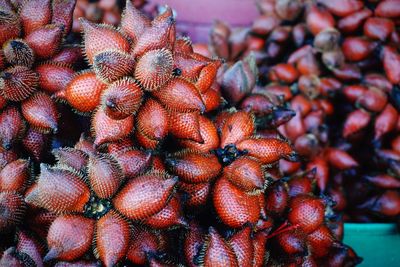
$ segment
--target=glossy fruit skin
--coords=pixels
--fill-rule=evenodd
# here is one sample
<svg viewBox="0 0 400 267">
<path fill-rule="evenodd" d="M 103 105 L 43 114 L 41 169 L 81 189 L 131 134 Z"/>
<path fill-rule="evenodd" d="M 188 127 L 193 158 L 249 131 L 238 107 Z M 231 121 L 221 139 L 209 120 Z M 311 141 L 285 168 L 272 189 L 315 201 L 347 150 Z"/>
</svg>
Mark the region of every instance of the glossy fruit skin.
<svg viewBox="0 0 400 267">
<path fill-rule="evenodd" d="M 323 221 L 324 215 L 324 210 L 325 208 L 322 202 L 318 199 L 313 198 L 306 195 L 302 195 L 292 199 L 290 204 L 291 210 L 288 215 L 289 222 L 294 225 L 298 225 L 305 233 L 310 233 L 317 229 L 321 225 Z"/>
</svg>

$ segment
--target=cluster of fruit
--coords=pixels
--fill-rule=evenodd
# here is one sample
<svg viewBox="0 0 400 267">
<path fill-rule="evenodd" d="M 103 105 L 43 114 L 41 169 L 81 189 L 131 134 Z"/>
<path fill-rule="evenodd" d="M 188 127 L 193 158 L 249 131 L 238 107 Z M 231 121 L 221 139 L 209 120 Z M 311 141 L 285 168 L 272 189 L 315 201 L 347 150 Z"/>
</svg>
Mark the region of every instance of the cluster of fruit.
<svg viewBox="0 0 400 267">
<path fill-rule="evenodd" d="M 240 58 L 246 58 L 252 52 L 259 67 L 259 83 L 242 90 L 233 91 L 222 86 L 222 95 L 244 110 L 251 111 L 263 122 L 262 127 L 271 128 L 271 118 L 289 120 L 278 128 L 279 133 L 288 138 L 302 157 L 302 164 L 280 160 L 281 171 L 288 176 L 301 169 L 308 170 L 316 169 L 316 179 L 320 192 L 332 198 L 337 204 L 334 210 L 344 212 L 344 219 L 363 222 L 394 221 L 400 213 L 399 144 L 400 136 L 399 98 L 400 66 L 398 19 L 400 12 L 400 2 L 396 0 L 374 1 L 337 0 L 333 1 L 308 1 L 258 0 L 257 4 L 262 15 L 255 20 L 251 28 L 233 30 L 220 21 L 215 23 L 210 35 L 209 49 L 203 44 L 195 44 L 195 50 L 204 54 L 213 55 L 224 58 L 232 65 Z M 274 97 L 283 97 L 284 106 L 276 107 Z M 291 114 L 287 108 L 297 112 Z"/>
<path fill-rule="evenodd" d="M 343 244 L 343 221 L 337 212 L 344 209 L 344 175 L 353 175 L 358 164 L 344 146 L 331 143 L 328 119 L 335 111 L 331 93 L 338 92 L 348 78 L 347 63 L 333 67 L 320 62 L 321 47 L 332 46 L 323 53 L 342 51 L 335 44 L 339 39 L 331 39 L 334 30 L 320 29 L 313 46 L 301 43 L 295 52 L 287 51 L 288 63 L 278 63 L 280 56 L 267 61 L 250 53 L 238 53 L 229 47 L 229 59 L 244 56 L 242 60 L 226 64 L 197 53 L 188 38 L 176 37 L 174 14 L 169 7 L 151 21 L 128 0 L 118 27 L 79 19 L 83 29 L 83 55 L 76 46 L 62 46 L 72 28 L 75 0 L 40 0 L 18 1 L 0 0 L 0 69 L 0 88 L 3 105 L 0 115 L 0 164 L 0 266 L 114 266 L 118 264 L 160 266 L 354 266 L 361 260 L 351 248 Z M 383 166 L 397 167 L 394 151 L 378 150 Z M 386 178 L 370 176 L 368 182 L 387 185 Z M 322 7 L 310 5 L 311 18 L 320 14 Z M 276 1 L 279 16 L 288 1 Z M 286 8 L 299 8 L 297 17 L 308 5 L 301 3 Z M 268 0 L 263 5 L 266 17 L 278 19 L 267 12 Z M 280 20 L 270 31 L 292 26 L 280 26 Z M 272 82 L 266 86 L 259 86 L 263 79 Z M 84 131 L 80 139 L 72 132 Z M 317 23 L 308 17 L 307 23 Z M 80 62 L 83 56 L 88 65 Z M 71 109 L 77 114 L 71 117 Z M 222 40 L 214 38 L 216 44 Z"/>
</svg>

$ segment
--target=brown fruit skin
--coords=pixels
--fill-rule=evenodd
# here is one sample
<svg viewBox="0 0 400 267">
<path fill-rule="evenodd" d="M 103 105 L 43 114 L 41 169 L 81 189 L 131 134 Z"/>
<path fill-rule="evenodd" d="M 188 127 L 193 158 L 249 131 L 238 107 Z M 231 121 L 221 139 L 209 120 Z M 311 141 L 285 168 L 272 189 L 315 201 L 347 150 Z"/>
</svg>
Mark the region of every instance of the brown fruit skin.
<svg viewBox="0 0 400 267">
<path fill-rule="evenodd" d="M 21 159 L 13 161 L 6 165 L 0 172 L 0 191 L 12 191 L 20 193 L 24 192 L 28 184 L 30 177 L 30 170 L 29 166 L 30 162 L 27 160 Z"/>
<path fill-rule="evenodd" d="M 121 120 L 114 120 L 107 116 L 103 109 L 99 108 L 94 114 L 92 118 L 92 133 L 95 138 L 94 143 L 97 146 L 107 143 L 112 142 L 116 142 L 125 138 L 131 134 L 134 128 L 134 119 L 133 115 Z"/>
<path fill-rule="evenodd" d="M 149 173 L 138 177 L 129 181 L 126 185 L 113 199 L 113 205 L 117 210 L 129 218 L 137 220 L 147 218 L 161 211 L 167 204 L 168 199 L 172 195 L 174 187 L 177 181 L 177 177 L 165 177 L 160 174 L 153 174 Z"/>
<path fill-rule="evenodd" d="M 342 134 L 344 138 L 347 138 L 354 134 L 355 134 L 364 129 L 367 127 L 371 119 L 371 117 L 370 113 L 360 109 L 358 109 L 354 111 L 350 113 L 349 113 L 344 123 L 343 130 Z"/>
<path fill-rule="evenodd" d="M 55 134 L 58 130 L 58 123 L 57 123 L 59 115 L 55 104 L 51 98 L 46 94 L 42 92 L 38 92 L 33 95 L 22 103 L 21 106 L 22 113 L 24 117 L 31 126 L 32 127 L 40 132 L 47 133 L 51 131 Z"/>
<path fill-rule="evenodd" d="M 295 153 L 291 147 L 287 142 L 278 139 L 270 138 L 266 139 L 262 138 L 250 138 L 239 142 L 237 145 L 237 148 L 242 151 L 247 150 L 249 155 L 258 159 L 261 163 L 266 164 L 274 163 L 280 159 L 283 158 L 290 160 L 295 160 Z"/>
<path fill-rule="evenodd" d="M 210 183 L 199 183 L 197 184 L 180 182 L 179 185 L 180 190 L 183 192 L 183 195 L 187 195 L 188 199 L 185 203 L 186 206 L 190 208 L 195 208 L 205 206 L 207 202 L 210 193 L 212 189 L 212 187 Z"/>
<path fill-rule="evenodd" d="M 190 183 L 203 183 L 210 182 L 214 178 L 219 175 L 222 170 L 222 167 L 217 158 L 214 154 L 208 154 L 198 153 L 190 151 L 183 151 L 185 152 L 178 153 L 171 158 L 167 159 L 166 163 L 171 168 L 172 172 L 178 176 L 183 182 Z"/>
<path fill-rule="evenodd" d="M 226 242 L 217 232 L 212 226 L 209 230 L 209 235 L 206 243 L 206 247 L 204 251 L 204 266 L 209 267 L 214 266 L 219 267 L 232 266 L 239 266 L 237 259 L 233 250 Z"/>
<path fill-rule="evenodd" d="M 284 184 L 278 181 L 268 187 L 265 193 L 265 208 L 268 214 L 274 215 L 278 215 L 283 213 L 288 205 L 289 199 L 288 191 Z"/>
<path fill-rule="evenodd" d="M 69 261 L 77 259 L 89 250 L 92 242 L 95 225 L 95 221 L 81 216 L 73 215 L 65 215 L 57 218 L 50 227 L 47 240 L 50 250 L 44 258 L 44 261 L 48 261 L 54 259 L 65 260 Z"/>
<path fill-rule="evenodd" d="M 167 135 L 168 131 L 168 114 L 166 110 L 156 101 L 152 99 L 149 99 L 142 105 L 138 113 L 136 120 L 136 129 L 144 135 L 151 139 L 156 140 L 161 140 Z"/>
<path fill-rule="evenodd" d="M 293 197 L 289 205 L 290 209 L 288 214 L 288 218 L 289 222 L 293 225 L 297 225 L 301 229 L 307 234 L 308 234 L 314 231 L 323 223 L 324 217 L 325 207 L 321 200 L 317 198 L 311 196 L 305 195 L 299 195 L 301 196 Z"/>
<path fill-rule="evenodd" d="M 141 265 L 145 264 L 147 260 L 146 255 L 148 253 L 153 253 L 158 251 L 160 241 L 156 234 L 146 229 L 143 229 L 139 227 L 134 227 L 132 231 L 132 236 L 136 238 L 131 239 L 128 251 L 126 256 L 132 263 Z"/>
<path fill-rule="evenodd" d="M 248 195 L 232 184 L 224 177 L 222 177 L 217 180 L 213 190 L 213 200 L 214 206 L 219 217 L 223 223 L 230 227 L 234 228 L 238 228 L 242 226 L 247 223 L 256 223 L 259 217 L 260 211 L 260 206 L 258 205 L 258 201 L 257 196 Z"/>
<path fill-rule="evenodd" d="M 331 248 L 334 243 L 334 239 L 332 235 L 330 229 L 323 225 L 317 229 L 307 236 L 307 241 L 309 244 L 312 255 L 316 258 L 320 258 L 324 257 L 330 252 Z"/>
<path fill-rule="evenodd" d="M 224 168 L 224 173 L 226 178 L 232 183 L 241 189 L 245 191 L 250 192 L 254 191 L 258 189 L 263 189 L 265 181 L 262 167 L 260 163 L 256 160 L 249 157 L 243 157 L 236 159 L 233 163 L 228 166 Z"/>
<path fill-rule="evenodd" d="M 283 251 L 285 256 L 286 255 L 290 256 L 303 255 L 306 250 L 306 241 L 303 235 L 305 234 L 300 231 L 287 231 L 278 235 L 276 238 L 277 245 L 279 246 L 279 249 Z"/>
<path fill-rule="evenodd" d="M 185 237 L 184 244 L 184 248 L 185 262 L 188 266 L 193 267 L 197 266 L 197 260 L 200 255 L 201 250 L 205 240 L 204 241 L 205 237 L 200 228 L 195 222 L 190 222 L 189 226 L 189 230 L 186 236 Z"/>
<path fill-rule="evenodd" d="M 22 120 L 21 114 L 19 112 L 15 107 L 9 107 L 0 113 L 0 138 L 2 147 L 8 150 L 15 141 L 17 141 L 24 129 L 24 123 Z"/>
<path fill-rule="evenodd" d="M 99 104 L 102 92 L 106 89 L 107 85 L 96 78 L 95 73 L 91 72 L 85 72 L 77 75 L 71 80 L 66 89 L 62 91 L 59 91 L 54 95 L 58 98 L 66 100 L 73 108 L 79 112 L 85 113 L 94 111 Z"/>
<path fill-rule="evenodd" d="M 316 35 L 323 30 L 330 27 L 333 28 L 335 25 L 335 20 L 329 11 L 318 8 L 316 5 L 312 5 L 306 16 L 306 21 L 308 28 L 314 36 Z"/>
<path fill-rule="evenodd" d="M 164 208 L 158 213 L 150 217 L 145 220 L 145 224 L 155 229 L 165 229 L 170 228 L 176 226 L 185 226 L 187 225 L 186 221 L 182 218 L 181 206 L 179 198 L 174 196 Z"/>
<path fill-rule="evenodd" d="M 364 27 L 363 27 L 365 35 L 372 39 L 376 39 L 381 41 L 385 41 L 391 34 L 394 30 L 395 26 L 392 20 L 386 18 L 382 18 L 373 17 L 369 18 L 368 18 L 364 24 Z"/>
<path fill-rule="evenodd" d="M 251 267 L 253 262 L 254 247 L 252 238 L 251 237 L 251 228 L 248 226 L 238 232 L 229 239 L 228 243 L 232 248 L 236 256 L 238 263 L 239 266 L 246 266 Z"/>
<path fill-rule="evenodd" d="M 253 135 L 255 131 L 254 118 L 250 113 L 242 111 L 237 112 L 231 115 L 225 120 L 221 130 L 220 147 L 223 148 L 230 144 L 235 144 Z"/>
<path fill-rule="evenodd" d="M 72 79 L 75 73 L 75 71 L 68 65 L 61 63 L 55 63 L 54 61 L 50 62 L 41 64 L 34 69 L 39 75 L 39 87 L 49 93 L 53 93 L 61 90 L 65 90 L 68 84 Z"/>
<path fill-rule="evenodd" d="M 133 149 L 127 149 L 129 150 L 119 153 L 113 155 L 116 160 L 117 160 L 119 164 L 122 169 L 123 175 L 129 178 L 133 178 L 147 170 L 151 163 L 152 157 L 151 153 Z"/>
</svg>

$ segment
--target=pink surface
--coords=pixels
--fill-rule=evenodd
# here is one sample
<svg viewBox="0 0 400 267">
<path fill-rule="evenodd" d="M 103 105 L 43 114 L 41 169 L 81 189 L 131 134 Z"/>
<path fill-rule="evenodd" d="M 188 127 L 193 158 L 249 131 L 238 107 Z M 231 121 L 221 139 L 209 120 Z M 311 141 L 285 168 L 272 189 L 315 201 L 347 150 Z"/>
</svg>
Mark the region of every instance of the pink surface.
<svg viewBox="0 0 400 267">
<path fill-rule="evenodd" d="M 243 27 L 251 25 L 253 20 L 258 16 L 258 11 L 255 4 L 255 0 L 149 0 L 150 3 L 165 5 L 166 4 L 173 8 L 177 13 L 177 30 L 187 35 L 195 42 L 207 42 L 210 27 L 215 19 L 226 22 L 230 25 L 236 27 Z"/>
</svg>

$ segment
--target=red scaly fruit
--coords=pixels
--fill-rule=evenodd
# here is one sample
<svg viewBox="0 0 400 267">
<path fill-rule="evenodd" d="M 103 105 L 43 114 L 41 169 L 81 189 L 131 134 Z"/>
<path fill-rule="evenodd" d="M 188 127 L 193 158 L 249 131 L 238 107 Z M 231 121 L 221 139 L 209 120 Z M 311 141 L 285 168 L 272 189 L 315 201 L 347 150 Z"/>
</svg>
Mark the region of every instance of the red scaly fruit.
<svg viewBox="0 0 400 267">
<path fill-rule="evenodd" d="M 328 161 L 333 166 L 338 169 L 343 170 L 356 167 L 359 165 L 353 158 L 353 157 L 346 152 L 342 150 L 334 148 L 330 148 L 327 152 L 326 156 Z"/>
<path fill-rule="evenodd" d="M 289 202 L 289 196 L 287 188 L 284 183 L 278 181 L 266 188 L 265 197 L 265 208 L 268 214 L 274 215 L 278 215 L 283 213 L 285 210 Z"/>
<path fill-rule="evenodd" d="M 69 82 L 72 80 L 75 73 L 71 66 L 64 63 L 59 63 L 51 61 L 52 62 L 46 62 L 41 64 L 35 68 L 35 72 L 39 74 L 39 87 L 45 91 L 49 93 L 54 93 L 58 91 L 65 90 Z"/>
<path fill-rule="evenodd" d="M 30 164 L 28 160 L 18 159 L 6 165 L 0 172 L 0 191 L 11 191 L 16 192 L 23 193 L 28 185 L 31 173 L 29 172 L 31 171 L 29 166 Z"/>
<path fill-rule="evenodd" d="M 106 90 L 102 93 L 101 102 L 102 108 L 109 118 L 116 120 L 120 120 L 124 119 L 137 112 L 142 102 L 143 92 L 139 86 L 134 80 L 130 79 L 121 79 L 109 85 Z"/>
<path fill-rule="evenodd" d="M 170 156 L 166 161 L 172 172 L 178 176 L 183 182 L 190 183 L 204 183 L 209 182 L 220 174 L 222 167 L 218 160 L 217 156 L 211 153 L 207 154 L 189 150 L 178 152 Z"/>
<path fill-rule="evenodd" d="M 25 126 L 20 113 L 15 107 L 11 106 L 1 112 L 0 117 L 0 139 L 2 147 L 6 149 L 10 149 L 11 145 L 20 138 L 24 130 Z"/>
<path fill-rule="evenodd" d="M 243 227 L 242 226 L 247 223 L 255 224 L 259 218 L 260 212 L 260 207 L 258 204 L 258 197 L 254 195 L 250 195 L 242 191 L 238 188 L 229 182 L 225 177 L 220 177 L 216 182 L 213 189 L 213 203 L 219 218 L 221 219 L 224 224 L 230 227 L 235 228 Z"/>
<path fill-rule="evenodd" d="M 74 168 L 77 171 L 85 172 L 86 170 L 86 166 L 88 162 L 88 155 L 83 151 L 78 149 L 66 147 L 62 148 L 53 149 L 52 152 L 57 162 L 58 166 Z"/>
<path fill-rule="evenodd" d="M 350 113 L 349 113 L 344 123 L 343 129 L 342 133 L 343 137 L 347 138 L 359 132 L 367 127 L 371 119 L 371 114 L 366 111 L 359 109 L 358 109 L 354 111 Z"/>
<path fill-rule="evenodd" d="M 184 240 L 184 251 L 185 261 L 188 266 L 193 267 L 197 266 L 199 262 L 198 262 L 201 257 L 201 252 L 203 245 L 205 241 L 205 236 L 202 231 L 200 227 L 194 222 L 190 222 L 189 224 L 189 228 Z"/>
<path fill-rule="evenodd" d="M 93 62 L 93 68 L 98 78 L 108 83 L 115 81 L 129 75 L 134 71 L 136 63 L 132 56 L 124 52 L 116 50 L 107 50 L 98 53 L 94 55 Z"/>
<path fill-rule="evenodd" d="M 186 207 L 190 208 L 194 208 L 201 207 L 205 206 L 209 197 L 212 187 L 210 183 L 196 183 L 198 184 L 180 182 L 179 185 L 179 189 L 183 192 L 183 196 L 187 196 L 187 200 L 185 202 Z"/>
<path fill-rule="evenodd" d="M 338 20 L 337 26 L 339 30 L 345 33 L 350 33 L 356 31 L 368 17 L 372 16 L 372 11 L 367 8 L 365 8 L 360 10 Z"/>
<path fill-rule="evenodd" d="M 383 65 L 386 75 L 388 79 L 391 83 L 396 84 L 400 82 L 400 55 L 397 51 L 395 47 L 385 46 L 383 50 Z"/>
<path fill-rule="evenodd" d="M 42 246 L 30 233 L 21 230 L 17 232 L 16 237 L 18 241 L 17 244 L 16 248 L 19 253 L 28 255 L 33 261 L 36 265 L 38 267 L 43 267 L 43 254 L 44 250 Z"/>
<path fill-rule="evenodd" d="M 250 192 L 263 189 L 265 182 L 263 171 L 261 164 L 256 160 L 250 157 L 243 157 L 236 159 L 233 163 L 228 166 L 224 168 L 224 174 L 227 179 L 236 186 L 245 191 Z"/>
<path fill-rule="evenodd" d="M 22 140 L 22 145 L 36 162 L 40 162 L 44 155 L 47 150 L 48 145 L 50 140 L 49 135 L 43 133 L 38 131 L 31 128 L 29 128 L 26 133 Z"/>
<path fill-rule="evenodd" d="M 223 148 L 230 144 L 236 144 L 244 139 L 249 137 L 253 135 L 255 131 L 254 118 L 251 114 L 243 111 L 239 111 L 234 113 L 225 120 L 221 129 L 220 147 Z"/>
<path fill-rule="evenodd" d="M 0 87 L 1 93 L 7 100 L 16 101 L 21 101 L 29 97 L 32 93 L 36 91 L 39 81 L 39 75 L 28 68 L 23 66 L 15 66 L 7 69 L 0 73 Z"/>
<path fill-rule="evenodd" d="M 235 266 L 239 266 L 237 259 L 234 252 L 232 248 L 217 232 L 213 227 L 210 227 L 208 236 L 205 242 L 205 245 L 203 249 L 204 258 L 202 264 L 205 266 Z"/>
<path fill-rule="evenodd" d="M 20 35 L 22 28 L 21 22 L 19 16 L 15 13 L 11 9 L 9 10 L 4 10 L 1 15 L 0 18 L 0 45 L 3 46 L 3 45 L 7 40 L 11 39 L 16 38 Z"/>
<path fill-rule="evenodd" d="M 159 237 L 153 232 L 147 229 L 140 227 L 135 226 L 132 231 L 132 236 L 136 238 L 131 239 L 128 251 L 126 256 L 132 263 L 141 265 L 146 264 L 147 260 L 146 254 L 151 253 L 155 253 L 159 251 L 160 245 L 160 241 Z"/>
<path fill-rule="evenodd" d="M 81 52 L 81 48 L 80 47 L 76 45 L 72 45 L 68 46 L 66 44 L 61 50 L 61 51 L 52 58 L 52 62 L 57 63 L 74 65 L 77 63 L 81 62 L 83 57 Z"/>
<path fill-rule="evenodd" d="M 151 23 L 149 19 L 145 16 L 138 10 L 135 8 L 131 1 L 127 1 L 126 3 L 126 7 L 123 12 L 121 20 L 121 30 L 125 33 L 131 38 L 134 43 L 137 43 L 138 40 L 145 30 L 147 30 L 151 25 Z"/>
<path fill-rule="evenodd" d="M 253 262 L 254 247 L 252 238 L 251 237 L 251 228 L 248 226 L 233 235 L 228 241 L 228 243 L 231 247 L 234 252 L 238 262 L 239 267 L 240 266 L 248 266 L 248 267 L 252 266 Z"/>
<path fill-rule="evenodd" d="M 138 150 L 132 148 L 125 151 L 118 153 L 113 154 L 114 157 L 118 162 L 120 166 L 125 177 L 129 178 L 133 178 L 147 170 L 151 164 L 152 158 L 153 158 L 151 153 Z"/>
<path fill-rule="evenodd" d="M 198 143 L 202 143 L 203 141 L 200 131 L 199 119 L 200 115 L 198 112 L 189 112 L 185 113 L 170 111 L 168 114 L 168 124 L 169 132 L 177 138 L 180 139 L 188 139 L 194 141 Z"/>
<path fill-rule="evenodd" d="M 312 5 L 308 11 L 306 15 L 306 21 L 308 29 L 310 30 L 313 35 L 316 35 L 323 30 L 327 28 L 333 28 L 335 25 L 335 20 L 332 15 L 329 11 L 322 8 L 317 7 L 316 5 Z"/>
<path fill-rule="evenodd" d="M 3 232 L 7 232 L 17 225 L 22 222 L 26 209 L 26 205 L 21 195 L 17 193 L 9 192 L 3 191 L 5 192 L 0 192 L 0 230 Z"/>
<path fill-rule="evenodd" d="M 76 215 L 64 215 L 59 217 L 51 224 L 47 238 L 47 242 L 49 247 L 49 251 L 44 258 L 45 262 L 55 259 L 71 261 L 79 258 L 85 254 L 89 249 L 91 245 L 95 228 L 95 221 L 91 219 Z"/>
<path fill-rule="evenodd" d="M 329 228 L 323 225 L 322 225 L 310 234 L 307 237 L 307 241 L 310 247 L 310 250 L 312 254 L 315 258 L 320 258 L 324 257 L 329 253 L 331 248 L 334 244 L 334 239 Z"/>
<path fill-rule="evenodd" d="M 26 36 L 25 39 L 30 48 L 34 51 L 35 57 L 39 59 L 48 59 L 56 55 L 59 51 L 62 40 L 64 27 L 61 25 L 50 24 L 36 29 Z"/>
<path fill-rule="evenodd" d="M 288 218 L 289 222 L 293 225 L 297 225 L 301 229 L 307 234 L 312 232 L 316 230 L 323 222 L 324 218 L 325 207 L 322 201 L 318 198 L 307 195 L 299 195 L 299 196 L 292 198 L 290 204 L 289 203 L 290 210 L 288 214 Z"/>
<path fill-rule="evenodd" d="M 27 203 L 32 203 L 40 205 L 42 207 L 54 212 L 63 212 L 67 211 L 72 212 L 81 212 L 86 204 L 89 200 L 90 194 L 89 188 L 85 183 L 82 178 L 73 172 L 67 170 L 57 169 L 51 169 L 47 166 L 41 163 L 41 172 L 35 189 L 28 194 L 25 199 Z M 61 181 L 64 186 L 60 189 L 59 185 Z"/>
<path fill-rule="evenodd" d="M 168 132 L 168 114 L 164 107 L 156 101 L 152 99 L 148 99 L 141 107 L 138 113 L 136 123 L 136 127 L 137 131 L 141 133 L 147 137 L 153 140 L 163 140 L 166 136 Z"/>
<path fill-rule="evenodd" d="M 386 106 L 381 113 L 377 116 L 374 127 L 374 137 L 377 141 L 379 139 L 386 134 L 394 130 L 396 126 L 396 123 L 398 119 L 398 113 L 396 109 L 390 104 L 387 104 Z"/>
<path fill-rule="evenodd" d="M 381 41 L 385 41 L 395 29 L 395 25 L 393 21 L 389 19 L 385 18 L 373 17 L 369 17 L 365 22 L 363 28 L 364 34 L 368 37 L 372 39 L 376 39 Z"/>
<path fill-rule="evenodd" d="M 140 219 L 144 219 L 153 215 L 159 212 L 167 205 L 167 201 L 173 193 L 175 185 L 177 181 L 177 177 L 172 177 L 162 173 L 150 173 L 139 176 L 128 182 L 120 192 L 114 197 L 113 202 L 114 207 L 121 213 L 129 218 L 137 220 Z"/>
<path fill-rule="evenodd" d="M 51 131 L 55 134 L 58 130 L 57 122 L 59 115 L 55 104 L 50 97 L 46 94 L 42 92 L 38 92 L 33 95 L 28 99 L 24 101 L 21 105 L 22 114 L 32 128 L 44 133 L 48 133 Z"/>
<path fill-rule="evenodd" d="M 182 214 L 180 200 L 174 195 L 169 202 L 161 211 L 143 221 L 149 226 L 156 229 L 163 229 L 180 226 L 186 226 L 187 224 Z"/>
<path fill-rule="evenodd" d="M 34 0 L 28 2 L 21 6 L 21 10 L 19 12 L 20 19 L 22 24 L 25 35 L 29 34 L 36 29 L 45 25 L 51 22 L 52 13 L 50 0 L 41 1 L 39 0 Z"/>
<path fill-rule="evenodd" d="M 123 139 L 131 134 L 134 128 L 134 119 L 133 115 L 121 120 L 112 119 L 108 117 L 104 110 L 100 108 L 94 114 L 92 118 L 92 134 L 95 138 L 94 143 L 97 147 L 105 143 L 111 142 L 115 142 Z"/>
<path fill-rule="evenodd" d="M 88 72 L 77 73 L 79 74 L 75 75 L 65 89 L 66 90 L 59 91 L 55 93 L 56 97 L 67 101 L 76 111 L 84 113 L 92 112 L 99 105 L 102 93 L 108 85 L 98 80 L 94 72 L 86 71 Z"/>
<path fill-rule="evenodd" d="M 93 64 L 94 58 L 97 53 L 102 52 L 106 50 L 115 50 L 127 53 L 129 53 L 131 45 L 127 37 L 123 34 L 110 25 L 102 24 L 101 25 L 90 22 L 82 18 L 80 21 L 83 27 L 84 35 L 84 44 L 85 52 L 87 59 L 90 64 Z"/>
</svg>

